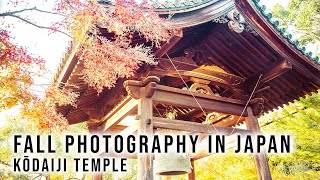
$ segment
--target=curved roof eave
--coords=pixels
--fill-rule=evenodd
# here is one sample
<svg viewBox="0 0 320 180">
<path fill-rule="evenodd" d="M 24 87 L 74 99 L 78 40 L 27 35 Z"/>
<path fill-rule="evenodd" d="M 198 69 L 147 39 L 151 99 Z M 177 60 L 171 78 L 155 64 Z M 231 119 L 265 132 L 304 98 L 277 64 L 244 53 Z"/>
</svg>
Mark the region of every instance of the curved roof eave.
<svg viewBox="0 0 320 180">
<path fill-rule="evenodd" d="M 178 11 L 170 11 L 170 8 L 165 9 L 161 9 L 160 13 L 170 15 L 174 26 L 178 28 L 183 28 L 202 24 L 208 22 L 225 15 L 232 10 L 236 8 L 244 18 L 247 23 L 274 49 L 285 58 L 292 62 L 296 69 L 302 74 L 320 84 L 320 76 L 317 74 L 320 70 L 320 65 L 319 57 L 312 56 L 312 52 L 306 52 L 306 48 L 299 46 L 299 42 L 291 40 L 293 35 L 289 34 L 285 34 L 285 28 L 279 28 L 279 22 L 275 21 L 271 22 L 272 14 L 265 12 L 266 7 L 262 5 L 259 5 L 259 0 L 249 1 L 251 0 L 212 0 L 211 3 L 203 3 L 197 6 L 194 6 L 192 11 L 186 5 L 185 10 L 181 9 Z"/>
<path fill-rule="evenodd" d="M 181 28 L 193 26 L 205 23 L 221 16 L 225 14 L 235 8 L 235 5 L 234 0 L 221 0 L 219 1 L 215 0 L 211 0 L 210 3 L 203 4 L 195 7 L 191 8 L 180 9 L 179 11 L 170 9 L 166 9 L 158 12 L 161 14 L 166 14 L 170 16 L 170 20 L 172 20 L 174 27 Z"/>
<path fill-rule="evenodd" d="M 271 22 L 272 13 L 265 13 L 265 6 L 261 6 L 258 4 L 259 0 L 250 1 L 246 0 L 235 0 L 236 7 L 241 14 L 252 27 L 271 47 L 288 60 L 293 64 L 295 69 L 309 79 L 313 80 L 315 82 L 320 83 L 320 78 L 319 74 L 320 70 L 320 66 L 318 61 L 318 57 L 312 57 L 312 52 L 305 53 L 305 47 L 299 47 L 297 41 L 291 41 L 292 35 L 288 34 L 289 35 L 285 34 L 285 28 L 279 29 L 277 21 Z"/>
<path fill-rule="evenodd" d="M 178 28 L 184 28 L 199 25 L 213 20 L 226 15 L 229 12 L 236 8 L 245 19 L 246 22 L 274 49 L 287 59 L 292 61 L 293 65 L 295 65 L 300 73 L 305 74 L 310 79 L 315 80 L 315 82 L 320 83 L 320 76 L 316 74 L 320 72 L 319 57 L 313 57 L 311 52 L 305 53 L 305 47 L 298 46 L 298 41 L 291 41 L 292 35 L 285 35 L 285 29 L 278 29 L 278 21 L 271 22 L 272 13 L 265 13 L 265 6 L 260 6 L 257 0 L 249 1 L 251 0 L 176 0 L 185 5 L 171 7 L 163 6 L 164 8 L 155 7 L 160 14 L 170 16 L 174 26 Z M 313 69 L 315 73 L 310 73 L 311 69 Z M 189 5 L 192 1 L 194 5 Z M 189 4 L 185 4 L 189 1 Z"/>
<path fill-rule="evenodd" d="M 220 0 L 177 0 L 173 1 L 166 1 L 162 3 L 160 3 L 157 1 L 151 6 L 160 14 L 170 14 L 175 13 L 173 14 L 179 13 L 183 13 L 197 10 L 215 3 Z"/>
</svg>

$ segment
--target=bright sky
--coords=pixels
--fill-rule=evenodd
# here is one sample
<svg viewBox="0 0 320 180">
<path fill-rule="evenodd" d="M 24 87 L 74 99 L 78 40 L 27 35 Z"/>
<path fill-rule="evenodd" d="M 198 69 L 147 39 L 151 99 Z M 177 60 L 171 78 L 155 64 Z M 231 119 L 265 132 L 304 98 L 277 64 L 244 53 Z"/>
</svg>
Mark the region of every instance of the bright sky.
<svg viewBox="0 0 320 180">
<path fill-rule="evenodd" d="M 57 67 L 60 62 L 61 58 L 64 53 L 70 38 L 65 35 L 58 33 L 49 34 L 50 32 L 45 29 L 40 29 L 31 25 L 25 24 L 14 18 L 6 17 L 4 20 L 5 24 L 0 25 L 1 28 L 8 29 L 12 34 L 15 38 L 15 43 L 28 49 L 30 53 L 40 56 L 46 60 L 46 68 L 51 71 L 45 75 L 47 78 L 39 78 L 35 79 L 35 84 L 48 84 L 53 76 Z M 23 9 L 27 7 L 31 8 L 36 6 L 39 9 L 51 11 L 53 6 L 52 1 L 47 1 L 42 4 L 41 0 L 35 0 L 29 1 L 27 6 L 23 6 L 13 7 L 12 5 L 8 5 L 8 0 L 0 0 L 0 12 L 19 10 Z M 51 23 L 57 21 L 60 17 L 56 15 L 46 14 L 35 12 L 31 13 L 21 13 L 21 16 L 27 17 L 35 22 L 40 25 L 50 27 Z M 5 120 L 7 116 L 17 114 L 19 108 L 17 107 L 10 110 L 0 113 L 0 127 L 6 122 Z M 8 24 L 14 25 L 10 28 L 4 27 Z M 39 91 L 44 91 L 40 87 Z"/>
<path fill-rule="evenodd" d="M 70 39 L 65 35 L 57 33 L 51 34 L 49 36 L 49 31 L 44 29 L 40 29 L 33 26 L 25 24 L 14 18 L 6 17 L 3 21 L 13 25 L 9 30 L 11 31 L 13 36 L 15 36 L 15 41 L 18 45 L 22 46 L 27 47 L 30 53 L 43 57 L 46 61 L 46 67 L 52 72 L 46 75 L 47 79 L 36 79 L 36 84 L 48 84 L 50 79 L 52 79 L 53 75 L 55 72 L 68 43 Z M 50 11 L 52 9 L 54 1 L 50 1 L 38 0 L 26 1 L 30 4 L 26 5 L 22 4 L 17 7 L 13 7 L 12 5 L 8 5 L 8 0 L 0 0 L 0 12 L 12 11 L 17 10 L 23 9 L 27 7 L 35 7 L 35 6 L 39 9 Z M 50 27 L 51 23 L 59 20 L 60 17 L 56 15 L 34 12 L 32 13 L 21 13 L 21 16 L 27 17 L 35 22 L 40 25 Z M 9 115 L 16 114 L 18 108 L 14 108 L 14 109 L 0 113 L 0 128 L 5 122 L 6 116 Z M 279 3 L 285 6 L 288 2 L 288 0 L 275 1 L 267 0 L 263 0 L 259 3 L 266 5 L 269 9 L 277 3 Z M 2 26 L 0 23 L 0 27 L 6 29 L 3 24 Z"/>
<path fill-rule="evenodd" d="M 58 33 L 51 33 L 46 29 L 40 29 L 31 25 L 26 24 L 16 19 L 16 18 L 7 17 L 3 20 L 9 24 L 13 24 L 13 26 L 9 29 L 15 37 L 15 42 L 19 45 L 27 47 L 30 53 L 43 57 L 47 62 L 47 69 L 54 71 L 60 61 L 60 59 L 64 52 L 68 42 L 69 38 L 65 35 Z M 47 1 L 42 4 L 43 0 L 36 0 L 28 1 L 29 5 L 23 6 L 13 7 L 12 5 L 8 5 L 8 0 L 0 0 L 0 12 L 19 10 L 26 8 L 36 7 L 39 9 L 44 10 L 51 11 L 53 5 L 52 1 Z M 50 27 L 52 22 L 57 22 L 61 16 L 41 13 L 35 11 L 31 13 L 29 12 L 21 13 L 21 17 L 27 17 L 35 22 L 39 25 L 46 26 Z"/>
</svg>

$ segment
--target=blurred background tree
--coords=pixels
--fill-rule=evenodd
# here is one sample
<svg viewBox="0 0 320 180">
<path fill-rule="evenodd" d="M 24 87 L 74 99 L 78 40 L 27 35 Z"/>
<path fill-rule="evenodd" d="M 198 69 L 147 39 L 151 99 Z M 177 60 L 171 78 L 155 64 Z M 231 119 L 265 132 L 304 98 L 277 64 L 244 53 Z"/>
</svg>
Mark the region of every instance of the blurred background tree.
<svg viewBox="0 0 320 180">
<path fill-rule="evenodd" d="M 294 152 L 287 155 L 268 155 L 269 159 L 269 164 L 272 176 L 275 179 L 319 179 L 320 175 L 320 103 L 320 94 L 318 92 L 299 100 L 271 113 L 266 114 L 260 118 L 261 131 L 266 134 L 271 133 L 281 134 L 286 133 L 291 134 L 294 139 Z M 212 179 L 231 179 L 235 180 L 240 179 L 257 179 L 254 163 L 252 156 L 246 155 L 236 155 L 231 152 L 223 155 L 215 155 L 199 160 L 196 164 L 196 174 L 198 178 L 207 180 Z"/>
<path fill-rule="evenodd" d="M 289 0 L 288 7 L 284 7 L 280 4 L 276 4 L 271 10 L 273 17 L 277 19 L 282 27 L 284 27 L 289 30 L 290 33 L 294 35 L 294 37 L 298 37 L 298 39 L 302 45 L 308 45 L 313 44 L 311 45 L 315 47 L 314 51 L 318 56 L 320 53 L 320 48 L 319 50 L 320 45 L 319 40 L 320 42 L 320 4 L 319 0 Z"/>
</svg>

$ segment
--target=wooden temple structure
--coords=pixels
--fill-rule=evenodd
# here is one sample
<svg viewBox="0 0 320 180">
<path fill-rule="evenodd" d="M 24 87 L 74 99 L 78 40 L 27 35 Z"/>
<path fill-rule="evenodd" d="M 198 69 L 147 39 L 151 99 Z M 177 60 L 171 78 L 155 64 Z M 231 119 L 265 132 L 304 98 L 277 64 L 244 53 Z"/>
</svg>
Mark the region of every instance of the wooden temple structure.
<svg viewBox="0 0 320 180">
<path fill-rule="evenodd" d="M 58 112 L 66 116 L 70 124 L 87 121 L 90 131 L 102 133 L 106 132 L 151 134 L 158 128 L 186 131 L 194 133 L 216 133 L 214 126 L 220 133 L 229 135 L 234 129 L 234 133 L 259 133 L 259 125 L 257 119 L 260 115 L 299 98 L 316 91 L 320 88 L 320 67 L 318 58 L 313 58 L 311 53 L 306 53 L 304 48 L 299 46 L 297 41 L 293 41 L 290 34 L 286 34 L 284 29 L 278 27 L 279 23 L 272 19 L 272 15 L 265 12 L 265 7 L 260 5 L 258 1 L 242 0 L 180 0 L 154 5 L 162 17 L 170 17 L 179 32 L 159 48 L 153 51 L 158 60 L 158 64 L 153 66 L 143 65 L 134 76 L 129 79 L 119 79 L 115 87 L 110 89 L 106 89 L 98 95 L 96 91 L 87 85 L 81 77 L 83 63 L 75 56 L 76 46 L 72 46 L 65 57 L 57 75 L 55 81 L 62 84 L 66 83 L 76 85 L 63 88 L 71 88 L 80 93 L 76 108 L 69 106 L 58 107 Z M 138 158 L 138 179 L 155 179 L 152 169 L 153 165 L 152 155 L 138 155 L 132 158 Z M 266 155 L 262 153 L 254 155 L 255 163 L 259 179 L 271 179 Z M 136 116 L 134 125 L 126 126 L 120 123 L 126 117 L 131 115 Z M 168 110 L 176 112 L 173 119 L 167 119 L 164 115 Z M 192 162 L 208 155 L 200 153 L 191 159 Z M 195 179 L 194 167 L 188 177 L 191 180 Z M 236 126 L 245 122 L 247 129 L 240 129 Z M 137 37 L 137 42 L 144 41 Z M 95 179 L 101 179 L 100 175 Z"/>
</svg>

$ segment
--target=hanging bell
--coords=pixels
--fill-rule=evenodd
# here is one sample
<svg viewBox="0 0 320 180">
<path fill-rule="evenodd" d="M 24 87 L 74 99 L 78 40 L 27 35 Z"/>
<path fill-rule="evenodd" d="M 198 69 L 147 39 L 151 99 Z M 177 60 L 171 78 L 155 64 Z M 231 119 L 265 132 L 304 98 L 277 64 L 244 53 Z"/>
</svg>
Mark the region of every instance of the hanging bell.
<svg viewBox="0 0 320 180">
<path fill-rule="evenodd" d="M 155 162 L 154 164 L 155 168 L 155 172 L 157 175 L 168 176 L 182 175 L 183 174 L 191 173 L 191 165 L 190 158 L 185 154 L 170 153 L 167 153 L 163 154 L 159 154 L 155 155 Z"/>
<path fill-rule="evenodd" d="M 157 175 L 166 176 L 171 176 L 180 175 L 188 173 L 191 173 L 191 165 L 190 158 L 187 153 L 177 153 L 176 151 L 176 147 L 170 147 L 167 153 L 161 153 L 155 154 L 154 168 L 155 172 Z M 164 135 L 171 135 L 174 137 L 178 134 L 184 134 L 180 131 L 178 131 L 163 129 L 158 129 L 156 133 L 157 134 L 158 134 L 160 139 L 162 139 Z M 161 141 L 159 142 L 163 142 L 165 141 Z"/>
</svg>

